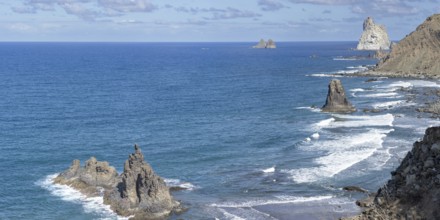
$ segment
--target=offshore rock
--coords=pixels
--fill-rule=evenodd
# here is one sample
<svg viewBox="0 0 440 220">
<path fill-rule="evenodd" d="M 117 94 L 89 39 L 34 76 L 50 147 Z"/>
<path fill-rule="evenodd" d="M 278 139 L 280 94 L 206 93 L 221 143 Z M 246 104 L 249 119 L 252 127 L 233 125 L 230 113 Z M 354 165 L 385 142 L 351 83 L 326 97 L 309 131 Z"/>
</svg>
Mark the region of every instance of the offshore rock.
<svg viewBox="0 0 440 220">
<path fill-rule="evenodd" d="M 135 153 L 131 154 L 124 165 L 124 170 L 121 176 L 121 181 L 111 190 L 105 192 L 104 199 L 104 203 L 110 205 L 113 210 L 120 215 L 125 216 L 130 216 L 134 215 L 134 219 L 162 219 L 169 215 L 173 211 L 179 208 L 179 202 L 175 201 L 170 194 L 169 189 L 162 178 L 155 174 L 150 165 L 144 161 L 144 157 L 139 147 L 135 144 Z"/>
<path fill-rule="evenodd" d="M 360 39 L 358 44 L 357 47 L 358 50 L 386 50 L 390 49 L 391 42 L 390 41 L 385 27 L 382 25 L 375 24 L 372 18 L 370 17 L 369 17 L 364 21 L 363 26 L 363 32 Z"/>
<path fill-rule="evenodd" d="M 440 212 L 438 208 L 440 205 L 440 127 L 432 127 L 427 129 L 422 140 L 415 142 L 412 149 L 403 160 L 398 168 L 391 173 L 392 177 L 383 187 L 379 189 L 377 194 L 374 198 L 374 202 L 359 215 L 349 219 L 440 219 Z"/>
<path fill-rule="evenodd" d="M 91 157 L 90 159 L 86 161 L 85 166 L 81 169 L 79 160 L 74 160 L 69 168 L 54 179 L 54 183 L 68 185 L 76 189 L 89 196 L 98 193 L 98 187 L 101 187 L 105 189 L 108 189 L 116 185 L 118 181 L 118 175 L 114 167 L 109 166 L 108 162 L 104 161 L 97 161 L 95 157 Z"/>
<path fill-rule="evenodd" d="M 350 113 L 356 111 L 355 107 L 347 100 L 344 89 L 340 80 L 338 80 L 334 79 L 330 81 L 328 88 L 328 92 L 326 102 L 324 106 L 320 109 L 324 112 L 346 113 Z"/>
<path fill-rule="evenodd" d="M 390 54 L 380 61 L 375 71 L 380 74 L 385 76 L 404 77 L 417 77 L 440 78 L 440 14 L 436 14 L 429 17 L 411 33 L 394 46 Z"/>
<path fill-rule="evenodd" d="M 253 48 L 262 49 L 275 49 L 276 47 L 276 46 L 275 42 L 271 39 L 269 39 L 266 43 L 264 39 L 261 39 L 257 45 L 253 46 Z"/>
</svg>

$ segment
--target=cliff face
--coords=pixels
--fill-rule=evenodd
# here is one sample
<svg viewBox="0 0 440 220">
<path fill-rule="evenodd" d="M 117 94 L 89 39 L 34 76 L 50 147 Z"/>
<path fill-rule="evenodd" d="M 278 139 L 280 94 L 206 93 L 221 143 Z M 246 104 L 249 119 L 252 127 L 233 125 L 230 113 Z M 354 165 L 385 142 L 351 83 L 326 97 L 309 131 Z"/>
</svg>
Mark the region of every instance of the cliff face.
<svg viewBox="0 0 440 220">
<path fill-rule="evenodd" d="M 384 26 L 376 24 L 374 22 L 372 18 L 369 17 L 364 21 L 363 26 L 363 32 L 360 39 L 358 44 L 357 47 L 358 50 L 388 50 L 390 47 L 391 43 L 388 36 L 387 32 Z"/>
<path fill-rule="evenodd" d="M 379 190 L 372 204 L 359 216 L 351 219 L 440 219 L 440 210 L 437 208 L 440 207 L 440 127 L 432 127 L 427 129 L 422 140 L 414 143 L 412 150 L 408 153 L 399 166 L 392 174 L 391 180 Z"/>
<path fill-rule="evenodd" d="M 440 78 L 440 14 L 436 14 L 427 18 L 425 22 L 418 26 L 416 30 L 407 36 L 396 45 L 392 49 L 391 53 L 381 61 L 375 71 L 388 73 L 395 76 L 409 76 L 418 77 L 422 76 Z"/>
</svg>

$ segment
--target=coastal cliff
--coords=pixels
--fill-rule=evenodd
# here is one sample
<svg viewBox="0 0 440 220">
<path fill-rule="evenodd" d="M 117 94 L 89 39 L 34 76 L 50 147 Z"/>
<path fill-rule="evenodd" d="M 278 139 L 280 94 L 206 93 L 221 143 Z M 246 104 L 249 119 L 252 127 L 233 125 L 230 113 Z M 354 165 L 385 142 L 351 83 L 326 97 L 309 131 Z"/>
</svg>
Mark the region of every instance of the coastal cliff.
<svg viewBox="0 0 440 220">
<path fill-rule="evenodd" d="M 369 17 L 364 21 L 363 26 L 363 32 L 361 36 L 358 44 L 357 47 L 358 50 L 386 50 L 390 49 L 391 41 L 390 43 L 389 37 L 387 33 L 386 28 L 382 25 L 375 24 L 372 18 L 370 17 Z"/>
<path fill-rule="evenodd" d="M 377 67 L 372 74 L 387 76 L 402 77 L 417 77 L 440 78 L 440 14 L 436 14 L 429 17 L 411 33 L 401 40 L 397 45 L 393 46 L 391 53 L 380 61 Z"/>
<path fill-rule="evenodd" d="M 392 177 L 383 187 L 378 190 L 377 194 L 364 201 L 357 202 L 360 206 L 366 207 L 362 214 L 348 219 L 355 220 L 380 219 L 440 219 L 440 210 L 438 210 L 440 204 L 440 127 L 431 127 L 426 130 L 423 139 L 414 143 L 412 150 L 405 157 L 398 168 L 391 173 Z"/>
<path fill-rule="evenodd" d="M 135 144 L 135 153 L 131 154 L 124 165 L 124 170 L 122 174 L 118 175 L 114 167 L 110 166 L 107 161 L 98 161 L 93 157 L 86 162 L 84 167 L 80 167 L 80 160 L 74 160 L 69 168 L 56 177 L 53 181 L 56 184 L 67 185 L 78 190 L 86 196 L 95 196 L 104 191 L 104 203 L 110 205 L 111 209 L 121 216 L 129 216 L 133 219 L 164 219 L 174 211 L 178 212 L 181 211 L 180 203 L 173 199 L 169 189 L 166 185 L 164 180 L 154 172 L 149 164 L 145 160 L 140 148 Z"/>
</svg>

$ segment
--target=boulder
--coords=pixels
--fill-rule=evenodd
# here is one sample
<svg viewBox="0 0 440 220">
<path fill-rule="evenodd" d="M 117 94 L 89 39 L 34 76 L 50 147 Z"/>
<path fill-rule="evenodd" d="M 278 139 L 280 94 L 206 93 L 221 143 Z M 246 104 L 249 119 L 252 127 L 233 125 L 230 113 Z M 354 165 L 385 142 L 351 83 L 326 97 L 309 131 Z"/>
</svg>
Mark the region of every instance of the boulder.
<svg viewBox="0 0 440 220">
<path fill-rule="evenodd" d="M 135 144 L 135 153 L 131 154 L 124 165 L 124 170 L 121 176 L 121 181 L 111 190 L 105 192 L 104 199 L 104 203 L 110 205 L 112 210 L 123 216 L 130 216 L 134 215 L 136 219 L 160 219 L 168 216 L 171 212 L 179 207 L 179 202 L 175 201 L 171 195 L 169 189 L 166 185 L 164 180 L 154 172 L 149 164 L 145 162 L 144 157 L 139 147 Z"/>
<path fill-rule="evenodd" d="M 391 41 L 390 41 L 385 27 L 382 25 L 375 24 L 372 18 L 370 17 L 369 17 L 364 21 L 363 26 L 363 32 L 361 36 L 358 44 L 357 47 L 358 50 L 386 50 L 390 49 Z"/>
<path fill-rule="evenodd" d="M 326 102 L 324 106 L 320 109 L 324 112 L 346 113 L 350 113 L 356 111 L 355 107 L 347 100 L 344 89 L 340 80 L 338 80 L 334 79 L 330 81 L 328 88 L 328 92 Z"/>
</svg>

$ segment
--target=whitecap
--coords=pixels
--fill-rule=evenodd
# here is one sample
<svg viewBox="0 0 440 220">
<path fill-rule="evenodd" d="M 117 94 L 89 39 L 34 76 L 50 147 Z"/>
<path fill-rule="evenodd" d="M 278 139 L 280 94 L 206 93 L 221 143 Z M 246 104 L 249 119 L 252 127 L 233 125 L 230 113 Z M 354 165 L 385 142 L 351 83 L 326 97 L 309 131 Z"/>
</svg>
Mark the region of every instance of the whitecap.
<svg viewBox="0 0 440 220">
<path fill-rule="evenodd" d="M 275 171 L 275 166 L 268 168 L 262 170 L 263 173 L 274 173 Z"/>
<path fill-rule="evenodd" d="M 314 135 L 313 133 L 311 137 L 316 140 L 317 138 L 318 140 L 320 136 L 319 133 L 314 133 Z"/>
<path fill-rule="evenodd" d="M 350 89 L 351 92 L 363 92 L 366 90 L 361 88 L 356 88 L 354 89 Z"/>
<path fill-rule="evenodd" d="M 319 73 L 315 74 L 309 74 L 305 76 L 321 77 L 336 77 L 334 78 L 344 77 L 343 75 L 339 74 L 323 73 Z"/>
<path fill-rule="evenodd" d="M 254 200 L 239 202 L 230 202 L 218 203 L 220 204 L 214 203 L 209 206 L 215 207 L 230 208 L 241 208 L 258 206 L 267 205 L 278 204 L 299 203 L 303 203 L 308 202 L 325 200 L 333 198 L 333 196 L 329 195 L 322 196 L 302 197 L 290 196 L 286 195 L 283 195 L 279 196 L 275 196 L 275 199 L 268 199 Z"/>
<path fill-rule="evenodd" d="M 315 124 L 315 127 L 321 128 L 326 127 L 328 127 L 331 123 L 335 121 L 335 118 L 330 118 L 328 119 L 322 120 L 319 122 Z"/>
<path fill-rule="evenodd" d="M 370 98 L 387 97 L 395 98 L 400 97 L 398 93 L 394 92 L 382 92 L 384 93 L 379 93 L 365 94 L 358 96 L 361 97 Z"/>
<path fill-rule="evenodd" d="M 49 191 L 53 195 L 59 197 L 64 201 L 66 201 L 74 203 L 81 204 L 83 208 L 85 213 L 92 213 L 98 215 L 103 219 L 127 219 L 131 217 L 123 217 L 119 216 L 111 210 L 110 206 L 103 203 L 103 196 L 96 196 L 90 197 L 86 196 L 77 190 L 69 186 L 57 184 L 53 184 L 53 179 L 59 175 L 58 173 L 55 174 L 49 175 L 45 178 L 37 182 L 36 184 Z"/>
<path fill-rule="evenodd" d="M 313 112 L 319 112 L 322 110 L 320 108 L 314 107 L 297 107 L 294 109 L 303 110 L 301 109 L 308 110 L 309 110 Z"/>
<path fill-rule="evenodd" d="M 194 190 L 196 188 L 192 183 L 183 181 L 179 179 L 177 179 L 165 178 L 164 180 L 167 186 L 170 187 L 177 187 L 182 188 L 188 190 Z"/>
</svg>

